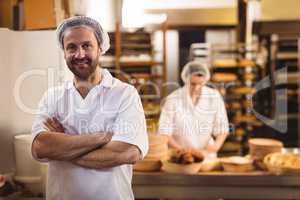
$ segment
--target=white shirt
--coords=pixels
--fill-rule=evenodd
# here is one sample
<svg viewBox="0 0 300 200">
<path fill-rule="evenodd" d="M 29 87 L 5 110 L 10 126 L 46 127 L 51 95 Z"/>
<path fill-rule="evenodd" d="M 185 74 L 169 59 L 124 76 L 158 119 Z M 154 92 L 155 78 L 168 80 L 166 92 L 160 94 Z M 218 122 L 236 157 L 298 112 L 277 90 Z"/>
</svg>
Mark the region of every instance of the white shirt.
<svg viewBox="0 0 300 200">
<path fill-rule="evenodd" d="M 37 116 L 32 128 L 32 133 L 35 138 L 41 131 L 45 131 L 43 123 L 47 117 L 56 117 L 63 125 L 67 134 L 77 135 L 78 134 L 90 134 L 102 131 L 115 133 L 111 141 L 119 141 L 135 145 L 139 148 L 144 157 L 148 150 L 148 140 L 144 113 L 139 96 L 135 88 L 112 77 L 110 73 L 105 69 L 101 69 L 102 76 L 102 80 L 100 84 L 91 89 L 87 96 L 83 99 L 74 86 L 72 81 L 67 82 L 62 86 L 49 89 L 42 99 L 39 105 L 40 112 Z M 103 170 L 89 169 L 80 167 L 69 162 L 61 161 L 49 161 L 47 193 L 46 196 L 47 200 L 133 200 L 134 198 L 131 186 L 132 172 L 132 165 L 123 165 Z"/>
<path fill-rule="evenodd" d="M 217 90 L 205 86 L 202 88 L 202 92 L 196 105 L 194 105 L 190 96 L 187 86 L 178 89 L 172 93 L 167 97 L 160 116 L 159 125 L 159 133 L 164 134 L 171 135 L 178 144 L 185 148 L 193 148 L 200 149 L 204 148 L 206 144 L 214 142 L 213 137 L 224 133 L 228 133 L 229 129 L 228 120 L 227 115 L 222 97 Z"/>
</svg>

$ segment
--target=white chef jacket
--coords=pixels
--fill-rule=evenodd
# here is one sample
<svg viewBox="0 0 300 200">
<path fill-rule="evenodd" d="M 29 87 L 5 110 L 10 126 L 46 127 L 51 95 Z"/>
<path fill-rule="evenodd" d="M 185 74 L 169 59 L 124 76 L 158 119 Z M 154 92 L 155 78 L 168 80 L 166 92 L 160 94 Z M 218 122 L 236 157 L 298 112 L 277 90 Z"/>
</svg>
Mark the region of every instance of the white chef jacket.
<svg viewBox="0 0 300 200">
<path fill-rule="evenodd" d="M 35 137 L 43 131 L 45 131 L 43 123 L 47 117 L 56 117 L 63 125 L 67 134 L 77 135 L 78 134 L 92 134 L 96 132 L 113 132 L 114 134 L 112 141 L 119 141 L 135 145 L 139 148 L 144 157 L 148 150 L 148 141 L 144 113 L 139 96 L 135 88 L 112 77 L 110 73 L 105 69 L 101 69 L 102 79 L 100 84 L 91 89 L 87 96 L 83 99 L 74 86 L 72 81 L 67 82 L 62 86 L 49 89 L 40 102 L 39 107 L 39 113 L 34 122 L 32 129 L 32 134 Z M 132 171 L 132 165 L 123 165 L 103 170 L 89 169 L 78 166 L 68 162 L 50 160 L 48 170 L 48 179 L 46 199 L 49 200 L 133 200 L 134 198 L 131 187 Z"/>
<path fill-rule="evenodd" d="M 187 86 L 185 86 L 176 90 L 167 97 L 162 110 L 159 122 L 159 133 L 164 134 L 171 135 L 178 144 L 185 148 L 193 148 L 200 149 L 204 148 L 206 144 L 214 142 L 213 137 L 224 133 L 228 133 L 229 129 L 228 120 L 227 115 L 222 97 L 217 90 L 205 86 L 202 88 L 202 92 L 196 105 L 194 105 L 190 96 L 189 91 Z"/>
</svg>

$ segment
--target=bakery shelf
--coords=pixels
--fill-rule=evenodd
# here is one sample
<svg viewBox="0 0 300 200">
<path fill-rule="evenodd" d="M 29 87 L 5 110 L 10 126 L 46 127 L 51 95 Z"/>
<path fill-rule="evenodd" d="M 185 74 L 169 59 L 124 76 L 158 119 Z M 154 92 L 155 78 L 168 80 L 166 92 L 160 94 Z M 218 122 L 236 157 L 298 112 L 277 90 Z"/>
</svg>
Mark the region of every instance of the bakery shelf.
<svg viewBox="0 0 300 200">
<path fill-rule="evenodd" d="M 297 72 L 290 73 L 292 72 L 285 74 L 279 74 L 276 76 L 276 80 L 275 80 L 277 85 L 280 84 L 299 84 L 300 76 L 300 74 Z"/>
<path fill-rule="evenodd" d="M 235 128 L 242 128 L 245 132 L 245 134 L 237 136 L 238 135 L 229 134 L 232 136 L 227 138 L 224 148 L 222 152 L 226 151 L 226 146 L 230 146 L 233 144 L 235 148 L 232 148 L 231 151 L 235 151 L 236 153 L 243 152 L 246 148 L 243 143 L 244 140 L 252 134 L 254 128 L 260 127 L 262 124 L 250 113 L 253 106 L 249 98 L 250 98 L 256 93 L 255 84 L 260 78 L 260 65 L 256 62 L 257 46 L 253 45 L 237 44 L 230 44 L 228 45 L 212 45 L 210 55 L 213 57 L 210 58 L 212 65 L 212 83 L 215 83 L 220 92 L 223 97 L 226 106 L 229 122 L 233 124 Z"/>
<path fill-rule="evenodd" d="M 115 45 L 115 65 L 117 70 L 121 71 L 126 73 L 131 80 L 127 81 L 137 87 L 149 80 L 159 86 L 160 98 L 164 96 L 165 90 L 162 86 L 163 83 L 166 82 L 167 73 L 166 66 L 166 36 L 167 24 L 165 23 L 160 24 L 159 26 L 149 30 L 145 27 L 137 30 L 129 30 L 121 27 L 120 23 L 116 23 L 116 30 L 114 39 Z M 151 93 L 151 88 L 145 84 L 145 88 L 141 97 L 142 101 L 150 99 L 157 99 L 156 96 L 147 95 L 149 90 Z M 160 40 L 156 40 L 155 35 L 156 31 L 162 31 L 162 36 Z M 154 45 L 154 41 L 157 42 L 161 42 L 162 49 L 157 50 Z"/>
<path fill-rule="evenodd" d="M 297 61 L 299 54 L 298 56 L 298 52 L 279 52 L 276 54 L 276 58 L 279 60 L 285 60 L 296 59 Z"/>
<path fill-rule="evenodd" d="M 148 61 L 129 61 L 127 62 L 121 62 L 119 63 L 121 67 L 132 67 L 145 66 L 149 66 L 162 65 L 163 63 L 164 62 Z"/>
<path fill-rule="evenodd" d="M 238 61 L 234 59 L 222 59 L 224 60 L 218 59 L 220 60 L 215 60 L 213 63 L 213 67 L 216 68 L 233 68 L 242 67 L 240 68 L 247 67 L 255 67 L 256 65 L 257 64 L 253 61 L 249 60 L 242 60 Z"/>
</svg>

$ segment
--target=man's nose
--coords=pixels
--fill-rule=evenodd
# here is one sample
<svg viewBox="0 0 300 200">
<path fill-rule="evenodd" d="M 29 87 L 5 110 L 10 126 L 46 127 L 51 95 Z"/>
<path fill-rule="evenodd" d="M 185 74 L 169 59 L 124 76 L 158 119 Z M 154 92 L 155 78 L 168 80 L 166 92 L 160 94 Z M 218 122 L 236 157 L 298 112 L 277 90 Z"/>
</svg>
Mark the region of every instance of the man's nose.
<svg viewBox="0 0 300 200">
<path fill-rule="evenodd" d="M 85 50 L 81 47 L 79 47 L 76 52 L 75 55 L 76 58 L 84 58 L 85 56 Z"/>
</svg>

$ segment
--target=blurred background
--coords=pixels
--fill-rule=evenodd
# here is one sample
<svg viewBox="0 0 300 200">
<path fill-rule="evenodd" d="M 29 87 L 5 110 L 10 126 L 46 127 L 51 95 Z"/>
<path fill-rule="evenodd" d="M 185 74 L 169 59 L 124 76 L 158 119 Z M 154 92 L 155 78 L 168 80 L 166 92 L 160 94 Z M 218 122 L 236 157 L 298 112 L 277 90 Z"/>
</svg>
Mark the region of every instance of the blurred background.
<svg viewBox="0 0 300 200">
<path fill-rule="evenodd" d="M 180 73 L 184 64 L 191 60 L 198 60 L 208 65 L 212 73 L 211 86 L 218 89 L 223 96 L 231 126 L 231 133 L 221 151 L 220 155 L 244 155 L 248 153 L 248 138 L 261 137 L 278 139 L 287 147 L 300 147 L 299 108 L 299 75 L 300 55 L 299 51 L 300 23 L 300 0 L 129 0 L 0 0 L 0 84 L 1 90 L 0 111 L 0 173 L 11 173 L 16 171 L 14 143 L 16 135 L 30 134 L 31 126 L 38 103 L 46 89 L 72 77 L 65 65 L 62 53 L 57 44 L 55 32 L 56 27 L 63 19 L 77 15 L 86 15 L 98 20 L 109 33 L 111 41 L 111 48 L 100 60 L 103 68 L 107 68 L 117 77 L 135 86 L 139 90 L 145 111 L 149 133 L 157 133 L 157 125 L 162 101 L 164 97 L 182 85 Z"/>
</svg>

